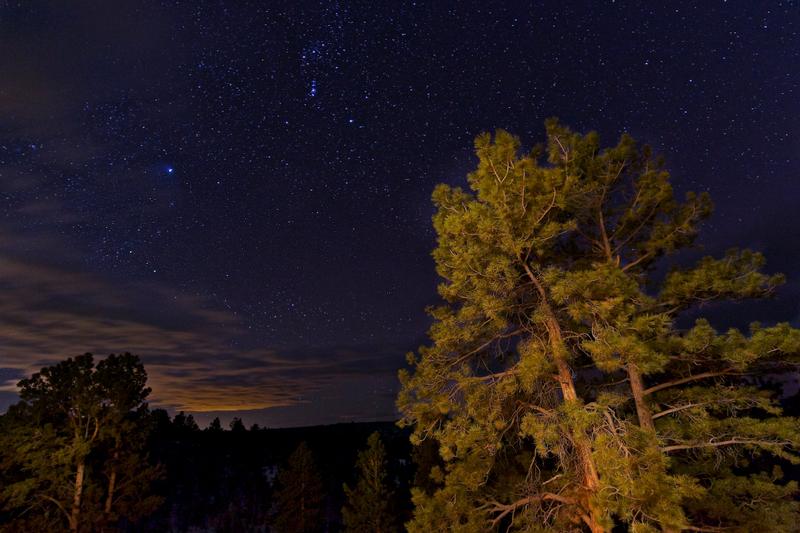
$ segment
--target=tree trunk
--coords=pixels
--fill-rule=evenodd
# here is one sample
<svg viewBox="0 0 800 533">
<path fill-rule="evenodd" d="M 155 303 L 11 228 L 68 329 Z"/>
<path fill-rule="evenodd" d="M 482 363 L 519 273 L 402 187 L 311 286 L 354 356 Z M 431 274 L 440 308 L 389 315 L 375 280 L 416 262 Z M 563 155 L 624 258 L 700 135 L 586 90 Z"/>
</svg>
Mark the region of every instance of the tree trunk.
<svg viewBox="0 0 800 533">
<path fill-rule="evenodd" d="M 104 506 L 104 516 L 107 522 L 109 521 L 113 504 L 113 500 L 116 488 L 117 476 L 117 461 L 119 460 L 120 448 L 119 436 L 116 441 L 112 457 L 112 463 L 109 479 L 106 500 Z"/>
<path fill-rule="evenodd" d="M 79 528 L 80 511 L 81 505 L 85 471 L 85 463 L 83 459 L 81 459 L 78 464 L 75 478 L 73 500 L 69 521 L 69 528 L 72 533 L 78 532 Z"/>
<path fill-rule="evenodd" d="M 299 511 L 300 517 L 300 531 L 304 532 L 306 531 L 305 516 L 305 483 L 304 480 L 301 484 L 301 488 L 300 507 Z"/>
<path fill-rule="evenodd" d="M 567 359 L 567 349 L 559 323 L 550 305 L 546 290 L 524 259 L 522 261 L 523 268 L 539 293 L 541 305 L 546 317 L 546 326 L 555 364 L 558 372 L 558 379 L 565 403 L 580 403 L 572 376 L 572 372 Z M 592 453 L 588 436 L 581 432 L 576 432 L 573 437 L 577 458 L 580 465 L 582 481 L 588 495 L 582 497 L 582 503 L 588 514 L 582 513 L 584 521 L 593 533 L 605 533 L 605 529 L 602 523 L 603 511 L 592 502 L 592 497 L 599 491 L 599 477 Z"/>
<path fill-rule="evenodd" d="M 583 516 L 592 533 L 604 533 L 605 529 L 602 525 L 601 519 L 603 515 L 602 510 L 592 503 L 591 498 L 599 490 L 599 478 L 594 460 L 592 456 L 591 447 L 588 437 L 582 433 L 575 433 L 574 438 L 574 444 L 582 472 L 583 483 L 589 496 L 584 499 L 584 506 L 589 512 L 588 516 Z M 549 307 L 546 303 L 546 312 L 550 315 L 547 321 L 547 327 L 553 352 L 554 361 L 558 371 L 558 378 L 565 402 L 576 403 L 580 401 L 577 395 L 571 370 L 566 357 L 566 348 L 560 326 Z"/>
<path fill-rule="evenodd" d="M 640 426 L 647 431 L 655 433 L 655 429 L 651 413 L 644 397 L 644 388 L 641 373 L 635 363 L 628 363 L 627 370 Z M 608 263 L 619 266 L 619 256 L 614 259 L 607 233 L 601 207 L 598 212 L 598 222 L 601 232 L 603 247 Z"/>
<path fill-rule="evenodd" d="M 106 516 L 106 520 L 109 520 L 111 512 L 112 507 L 117 475 L 116 469 L 113 469 L 110 474 L 108 488 L 108 492 L 104 507 L 104 513 Z"/>
<path fill-rule="evenodd" d="M 637 366 L 633 363 L 628 363 L 627 370 L 632 393 L 634 400 L 640 427 L 649 432 L 655 433 L 655 429 L 652 415 L 645 398 L 644 389 L 641 373 Z"/>
</svg>

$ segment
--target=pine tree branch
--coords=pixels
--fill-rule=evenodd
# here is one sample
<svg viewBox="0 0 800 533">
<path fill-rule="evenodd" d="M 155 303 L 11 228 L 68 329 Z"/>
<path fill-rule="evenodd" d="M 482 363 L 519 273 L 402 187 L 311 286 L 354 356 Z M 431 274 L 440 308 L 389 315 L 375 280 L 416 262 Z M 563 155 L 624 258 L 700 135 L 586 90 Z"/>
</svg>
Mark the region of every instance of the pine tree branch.
<svg viewBox="0 0 800 533">
<path fill-rule="evenodd" d="M 694 402 L 669 408 L 652 415 L 653 420 L 660 417 L 665 416 L 696 407 L 708 405 L 716 405 L 729 404 L 739 402 L 745 403 L 751 406 L 755 405 L 755 402 L 750 402 L 736 398 L 722 398 L 712 401 Z"/>
<path fill-rule="evenodd" d="M 687 383 L 712 377 L 731 375 L 743 375 L 746 373 L 743 373 L 730 368 L 722 371 L 718 371 L 704 372 L 676 380 L 659 384 L 644 390 L 644 395 L 648 395 L 672 387 Z"/>
<path fill-rule="evenodd" d="M 627 243 L 639 234 L 639 233 L 646 225 L 657 213 L 660 202 L 656 202 L 652 207 L 649 213 L 645 216 L 637 227 L 621 242 L 615 247 L 614 252 L 616 254 L 621 254 L 624 247 Z M 612 240 L 616 238 L 616 230 L 612 236 Z"/>
<path fill-rule="evenodd" d="M 623 273 L 627 271 L 643 261 L 650 258 L 653 254 L 653 252 L 646 252 L 637 259 L 630 263 L 629 263 L 622 268 Z"/>
<path fill-rule="evenodd" d="M 40 495 L 41 498 L 49 501 L 55 504 L 58 508 L 64 515 L 67 519 L 69 522 L 70 518 L 70 515 L 59 501 L 52 497 L 47 495 L 41 494 L 43 495 Z"/>
<path fill-rule="evenodd" d="M 545 217 L 551 210 L 555 206 L 557 195 L 557 189 L 553 188 L 553 197 L 549 205 L 541 214 L 534 223 L 533 226 L 537 226 Z"/>
<path fill-rule="evenodd" d="M 528 407 L 539 413 L 548 416 L 555 414 L 555 410 L 546 408 L 529 402 L 521 402 L 523 407 Z"/>
<path fill-rule="evenodd" d="M 636 207 L 641 197 L 642 188 L 636 187 L 635 182 L 634 183 L 635 195 L 629 206 L 627 207 L 626 211 L 630 213 L 636 213 Z M 615 240 L 618 234 L 621 233 L 625 226 L 625 222 L 619 223 L 610 237 L 610 240 Z M 617 248 L 618 249 L 628 241 L 630 237 Z"/>
<path fill-rule="evenodd" d="M 482 506 L 490 514 L 500 513 L 491 521 L 491 527 L 496 527 L 504 518 L 518 509 L 536 503 L 543 501 L 555 501 L 563 504 L 572 505 L 578 503 L 574 499 L 550 492 L 546 492 L 529 496 L 508 504 L 503 504 L 496 501 L 492 501 Z"/>
<path fill-rule="evenodd" d="M 503 371 L 480 376 L 468 376 L 462 379 L 469 381 L 489 381 L 498 380 L 504 377 L 510 376 L 515 374 L 517 370 L 515 366 L 510 369 Z"/>
<path fill-rule="evenodd" d="M 723 441 L 714 441 L 698 443 L 684 444 L 677 444 L 659 448 L 666 453 L 673 451 L 714 447 L 718 447 L 734 445 L 752 445 L 764 447 L 777 446 L 790 446 L 792 443 L 788 441 L 772 441 L 753 439 L 738 438 L 734 437 Z"/>
<path fill-rule="evenodd" d="M 451 367 L 456 366 L 470 357 L 480 352 L 496 341 L 502 339 L 512 337 L 522 332 L 522 329 L 517 329 L 507 333 L 499 334 L 494 336 L 490 339 L 476 348 L 466 353 L 459 356 L 448 365 Z"/>
<path fill-rule="evenodd" d="M 691 403 L 675 407 L 661 411 L 652 415 L 653 420 L 657 419 L 661 417 L 692 408 L 710 404 L 715 402 L 699 402 L 697 403 Z"/>
<path fill-rule="evenodd" d="M 607 187 L 605 187 L 601 196 L 597 213 L 598 219 L 598 223 L 602 240 L 604 254 L 609 262 L 613 262 L 611 245 L 606 228 L 602 209 L 607 191 Z M 615 178 L 618 177 L 623 167 L 620 167 L 620 170 Z"/>
</svg>

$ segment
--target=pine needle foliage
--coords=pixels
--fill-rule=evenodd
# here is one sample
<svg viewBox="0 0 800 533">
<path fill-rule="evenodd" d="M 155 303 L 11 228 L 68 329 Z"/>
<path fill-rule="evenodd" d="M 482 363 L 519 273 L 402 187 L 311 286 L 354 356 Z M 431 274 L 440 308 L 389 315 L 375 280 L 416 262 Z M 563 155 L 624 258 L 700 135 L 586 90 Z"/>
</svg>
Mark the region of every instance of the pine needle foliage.
<svg viewBox="0 0 800 533">
<path fill-rule="evenodd" d="M 678 327 L 682 314 L 710 302 L 770 297 L 784 277 L 764 273 L 764 257 L 757 252 L 735 249 L 718 258 L 706 257 L 687 269 L 673 254 L 693 245 L 702 222 L 713 210 L 708 194 L 688 193 L 678 200 L 662 160 L 624 134 L 616 145 L 602 148 L 597 133 L 578 134 L 553 119 L 546 121 L 547 144 L 522 154 L 519 140 L 505 131 L 480 135 L 475 142 L 478 168 L 467 176 L 467 189 L 441 184 L 434 189 L 436 246 L 434 253 L 443 304 L 431 309 L 430 343 L 407 357 L 411 368 L 400 373 L 402 387 L 397 401 L 405 425 L 413 426 L 412 442 L 436 441 L 445 468 L 436 471 L 435 491 L 413 490 L 415 512 L 408 531 L 607 531 L 623 526 L 635 532 L 730 529 L 744 531 L 763 520 L 782 532 L 798 521 L 797 484 L 785 479 L 777 468 L 762 472 L 759 465 L 798 460 L 799 420 L 782 415 L 775 393 L 758 385 L 758 375 L 797 371 L 800 332 L 786 323 L 719 332 L 704 318 L 688 328 Z M 666 277 L 655 275 L 666 260 L 673 265 Z"/>
<path fill-rule="evenodd" d="M 121 520 L 131 523 L 155 510 L 162 500 L 150 493 L 150 484 L 161 476 L 161 469 L 150 464 L 144 450 L 149 429 L 146 399 L 150 391 L 146 386 L 147 374 L 137 356 L 126 353 L 107 357 L 96 364 L 91 353 L 72 358 L 41 370 L 18 384 L 21 401 L 11 407 L 0 421 L 0 465 L 3 473 L 0 485 L 0 506 L 7 513 L 8 521 L 0 530 L 79 531 L 114 529 Z"/>
<path fill-rule="evenodd" d="M 394 494 L 388 482 L 387 476 L 386 453 L 380 434 L 376 431 L 369 436 L 366 449 L 359 452 L 355 468 L 357 475 L 357 480 L 354 488 L 344 484 L 344 491 L 346 498 L 346 503 L 342 510 L 344 530 L 349 533 L 393 533 L 399 531 L 395 518 L 393 506 Z"/>
</svg>

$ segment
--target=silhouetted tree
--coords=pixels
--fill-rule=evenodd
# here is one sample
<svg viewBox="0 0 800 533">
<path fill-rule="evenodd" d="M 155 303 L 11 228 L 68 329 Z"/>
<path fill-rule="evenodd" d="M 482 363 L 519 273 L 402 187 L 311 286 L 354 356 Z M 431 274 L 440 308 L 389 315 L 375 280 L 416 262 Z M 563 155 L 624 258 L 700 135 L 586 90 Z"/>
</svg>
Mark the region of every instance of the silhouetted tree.
<svg viewBox="0 0 800 533">
<path fill-rule="evenodd" d="M 234 417 L 231 421 L 229 425 L 231 431 L 238 434 L 242 433 L 247 431 L 242 421 L 239 417 Z"/>
<path fill-rule="evenodd" d="M 136 356 L 127 353 L 122 355 L 112 355 L 97 363 L 94 378 L 98 393 L 104 406 L 105 420 L 100 433 L 105 459 L 102 469 L 107 480 L 103 508 L 104 524 L 113 524 L 121 517 L 134 521 L 154 510 L 160 502 L 160 498 L 146 494 L 151 482 L 162 474 L 160 469 L 150 466 L 144 451 L 151 428 L 145 401 L 151 389 L 146 386 L 147 376 L 143 365 Z"/>
<path fill-rule="evenodd" d="M 191 414 L 187 415 L 182 411 L 181 411 L 175 415 L 172 421 L 172 424 L 175 430 L 181 433 L 198 431 L 199 427 Z"/>
<path fill-rule="evenodd" d="M 321 503 L 323 499 L 322 482 L 316 467 L 313 455 L 306 442 L 301 442 L 289 458 L 286 467 L 279 472 L 278 479 L 278 488 L 274 498 L 277 504 L 277 512 L 274 522 L 275 527 L 279 533 L 303 533 L 319 531 L 321 529 L 322 515 Z"/>
<path fill-rule="evenodd" d="M 345 483 L 344 490 L 347 500 L 342 510 L 342 514 L 345 531 L 352 533 L 386 533 L 398 531 L 398 527 L 394 518 L 395 513 L 393 508 L 394 494 L 387 482 L 386 459 L 386 452 L 378 432 L 373 432 L 368 439 L 367 449 L 359 452 L 355 468 L 358 476 L 355 487 L 351 488 Z"/>
<path fill-rule="evenodd" d="M 110 356 L 95 367 L 92 354 L 85 354 L 46 368 L 19 383 L 21 401 L 10 408 L 2 421 L 0 450 L 4 472 L 11 472 L 10 481 L 0 488 L 3 506 L 17 524 L 16 528 L 78 531 L 90 524 L 95 529 L 112 523 L 121 517 L 133 520 L 150 511 L 158 504 L 158 500 L 147 495 L 150 482 L 158 476 L 158 470 L 149 465 L 142 451 L 147 429 L 147 410 L 144 401 L 150 390 L 145 387 L 146 375 L 138 358 L 129 354 Z"/>
<path fill-rule="evenodd" d="M 776 473 L 746 475 L 733 467 L 752 454 L 796 461 L 800 437 L 798 420 L 782 416 L 774 396 L 751 379 L 753 374 L 796 368 L 800 334 L 787 324 L 719 334 L 703 319 L 686 332 L 675 326 L 680 313 L 703 302 L 768 296 L 783 278 L 762 274 L 763 257 L 750 251 L 732 251 L 720 259 L 704 258 L 694 268 L 674 270 L 663 279 L 653 274 L 658 260 L 692 244 L 701 221 L 712 212 L 708 195 L 687 194 L 683 202 L 677 201 L 662 162 L 625 135 L 616 146 L 601 150 L 597 134 L 578 135 L 554 120 L 547 123 L 548 145 L 521 156 L 519 140 L 504 131 L 476 138 L 477 170 L 468 176 L 469 191 L 440 184 L 435 190 L 437 247 L 434 254 L 444 305 L 432 309 L 431 345 L 408 357 L 413 371 L 400 373 L 403 386 L 398 402 L 406 423 L 414 426 L 413 443 L 435 438 L 446 467 L 436 492 L 414 491 L 415 515 L 410 531 L 427 531 L 458 524 L 465 532 L 498 528 L 517 531 L 541 528 L 571 529 L 579 522 L 594 532 L 610 531 L 618 521 L 637 531 L 732 527 L 748 530 L 767 523 L 772 530 L 788 530 L 797 520 L 797 505 L 790 501 L 798 486 Z"/>
<path fill-rule="evenodd" d="M 223 431 L 221 423 L 218 417 L 215 417 L 209 425 L 206 430 L 206 431 L 215 433 L 217 432 L 221 432 Z"/>
</svg>

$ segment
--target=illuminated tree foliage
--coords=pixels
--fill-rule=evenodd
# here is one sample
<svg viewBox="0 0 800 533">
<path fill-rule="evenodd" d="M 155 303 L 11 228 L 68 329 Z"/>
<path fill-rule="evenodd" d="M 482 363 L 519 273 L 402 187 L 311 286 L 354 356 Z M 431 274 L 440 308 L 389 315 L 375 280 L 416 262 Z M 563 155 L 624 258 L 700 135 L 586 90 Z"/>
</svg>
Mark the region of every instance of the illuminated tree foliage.
<svg viewBox="0 0 800 533">
<path fill-rule="evenodd" d="M 277 505 L 277 514 L 274 521 L 275 529 L 281 533 L 308 533 L 321 530 L 322 523 L 322 504 L 323 498 L 322 481 L 316 467 L 312 452 L 305 442 L 301 442 L 289 458 L 286 467 L 279 472 L 278 479 L 278 488 L 275 498 Z"/>
<path fill-rule="evenodd" d="M 596 133 L 581 135 L 550 119 L 546 145 L 522 155 L 518 139 L 503 131 L 476 138 L 477 169 L 468 176 L 469 190 L 439 184 L 433 194 L 438 247 L 433 251 L 444 305 L 432 308 L 431 344 L 408 356 L 411 370 L 401 372 L 402 389 L 398 401 L 405 424 L 414 426 L 412 442 L 436 441 L 445 467 L 432 469 L 436 491 L 414 490 L 415 513 L 409 531 L 512 531 L 575 530 L 608 531 L 622 523 L 635 532 L 715 528 L 789 530 L 798 522 L 797 483 L 786 481 L 775 463 L 798 460 L 799 420 L 782 415 L 774 393 L 758 386 L 758 375 L 797 370 L 800 332 L 786 324 L 718 332 L 703 318 L 687 329 L 677 327 L 681 314 L 706 302 L 768 297 L 782 281 L 782 276 L 763 274 L 764 257 L 748 250 L 731 250 L 722 258 L 704 258 L 691 268 L 674 267 L 665 277 L 655 275 L 657 264 L 693 244 L 701 222 L 712 212 L 708 195 L 691 193 L 677 201 L 662 161 L 624 134 L 616 146 L 602 149 Z"/>
<path fill-rule="evenodd" d="M 392 533 L 399 530 L 394 518 L 394 512 L 392 508 L 393 492 L 387 484 L 386 457 L 385 449 L 378 432 L 374 432 L 369 436 L 367 449 L 359 452 L 355 470 L 358 476 L 356 485 L 352 488 L 345 484 L 344 489 L 347 501 L 342 510 L 342 514 L 345 531 L 352 533 Z"/>
<path fill-rule="evenodd" d="M 150 391 L 146 386 L 146 372 L 137 357 L 129 354 L 112 355 L 95 365 L 91 353 L 46 368 L 19 383 L 21 401 L 10 408 L 0 423 L 0 464 L 4 473 L 0 501 L 10 520 L 3 528 L 13 531 L 25 529 L 39 531 L 83 531 L 112 527 L 122 518 L 133 521 L 155 509 L 160 499 L 148 494 L 150 483 L 160 475 L 159 469 L 149 465 L 143 450 L 148 430 L 146 398 Z"/>
</svg>

